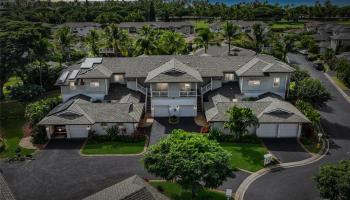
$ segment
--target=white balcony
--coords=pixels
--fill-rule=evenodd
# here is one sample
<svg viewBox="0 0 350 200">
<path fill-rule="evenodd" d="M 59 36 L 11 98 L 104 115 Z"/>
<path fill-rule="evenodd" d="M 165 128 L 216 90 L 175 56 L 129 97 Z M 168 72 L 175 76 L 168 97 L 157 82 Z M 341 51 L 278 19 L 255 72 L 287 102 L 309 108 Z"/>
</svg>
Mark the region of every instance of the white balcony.
<svg viewBox="0 0 350 200">
<path fill-rule="evenodd" d="M 168 97 L 169 96 L 169 92 L 167 91 L 156 91 L 152 90 L 152 97 Z"/>
<path fill-rule="evenodd" d="M 197 92 L 195 90 L 183 91 L 180 90 L 179 92 L 179 96 L 182 97 L 190 97 L 197 96 Z"/>
</svg>

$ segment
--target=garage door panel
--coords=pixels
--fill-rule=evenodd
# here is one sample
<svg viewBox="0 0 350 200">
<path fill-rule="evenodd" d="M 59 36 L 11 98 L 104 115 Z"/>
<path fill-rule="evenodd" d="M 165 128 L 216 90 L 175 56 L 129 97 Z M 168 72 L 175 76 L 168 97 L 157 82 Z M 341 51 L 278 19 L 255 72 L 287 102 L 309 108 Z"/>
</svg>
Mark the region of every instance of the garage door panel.
<svg viewBox="0 0 350 200">
<path fill-rule="evenodd" d="M 167 106 L 154 106 L 154 116 L 157 117 L 168 117 L 169 115 L 169 107 Z"/>
<path fill-rule="evenodd" d="M 69 134 L 70 138 L 86 138 L 88 137 L 88 133 L 86 129 L 86 126 L 76 125 L 70 125 L 69 128 Z"/>
<path fill-rule="evenodd" d="M 296 138 L 298 135 L 298 124 L 279 124 L 279 126 L 278 137 L 283 138 Z"/>
<path fill-rule="evenodd" d="M 277 124 L 260 124 L 260 126 L 256 129 L 256 133 L 258 137 L 269 138 L 273 138 L 277 136 Z"/>
<path fill-rule="evenodd" d="M 184 117 L 192 117 L 196 116 L 196 110 L 194 109 L 194 105 L 182 105 L 184 106 L 180 106 L 180 109 L 179 116 Z"/>
</svg>

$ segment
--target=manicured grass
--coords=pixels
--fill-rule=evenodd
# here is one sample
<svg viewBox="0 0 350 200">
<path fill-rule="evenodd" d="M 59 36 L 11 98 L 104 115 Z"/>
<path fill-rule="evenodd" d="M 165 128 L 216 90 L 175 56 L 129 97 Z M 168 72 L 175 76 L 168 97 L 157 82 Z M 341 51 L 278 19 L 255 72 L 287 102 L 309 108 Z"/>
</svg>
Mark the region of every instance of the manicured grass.
<svg viewBox="0 0 350 200">
<path fill-rule="evenodd" d="M 136 154 L 140 153 L 144 150 L 145 140 L 137 142 L 127 142 L 113 141 L 99 142 L 91 140 L 88 140 L 82 151 L 83 154 L 87 154 L 91 155 L 96 154 Z"/>
<path fill-rule="evenodd" d="M 272 29 L 299 29 L 304 27 L 304 23 L 300 22 L 275 22 L 277 23 L 273 23 L 271 26 Z"/>
<path fill-rule="evenodd" d="M 203 21 L 198 21 L 198 23 L 197 21 L 195 25 L 196 29 L 207 28 L 209 27 L 209 24 L 207 22 Z"/>
<path fill-rule="evenodd" d="M 169 182 L 151 181 L 150 184 L 157 188 L 157 189 L 160 188 L 164 191 L 160 191 L 164 194 L 173 200 L 192 200 L 191 196 L 191 192 L 187 190 L 185 190 L 179 185 L 175 183 Z M 200 192 L 196 198 L 193 200 L 226 200 L 225 194 L 214 191 L 209 190 L 205 190 Z"/>
<path fill-rule="evenodd" d="M 8 97 L 8 95 L 10 92 L 7 88 L 7 87 L 12 86 L 18 84 L 22 84 L 22 82 L 20 78 L 16 76 L 12 76 L 8 81 L 8 82 L 5 83 L 4 86 L 3 90 L 5 97 Z"/>
<path fill-rule="evenodd" d="M 335 76 L 333 76 L 331 77 L 336 84 L 343 90 L 349 90 L 349 88 L 340 80 Z"/>
<path fill-rule="evenodd" d="M 269 151 L 261 144 L 260 144 L 238 143 L 220 143 L 221 146 L 231 154 L 231 157 L 230 162 L 232 166 L 238 168 L 246 170 L 253 172 L 257 171 L 263 168 L 264 167 L 263 162 L 263 156 Z"/>
<path fill-rule="evenodd" d="M 0 158 L 4 158 L 13 156 L 15 155 L 15 151 L 23 135 L 23 131 L 22 128 L 25 122 L 24 113 L 24 105 L 18 102 L 1 102 L 0 105 L 1 116 L 0 117 L 0 124 L 1 134 L 3 134 L 6 140 L 7 145 L 7 149 L 3 152 L 0 153 Z M 29 154 L 34 152 L 34 150 L 20 148 L 22 149 L 22 154 Z"/>
<path fill-rule="evenodd" d="M 350 25 L 350 20 L 346 20 L 348 21 L 340 21 L 337 23 L 345 25 Z"/>
<path fill-rule="evenodd" d="M 314 137 L 302 137 L 301 136 L 300 141 L 307 150 L 312 153 L 318 153 L 320 150 L 322 146 L 322 144 L 318 145 L 316 144 L 318 144 L 318 140 L 317 136 L 312 136 Z"/>
</svg>

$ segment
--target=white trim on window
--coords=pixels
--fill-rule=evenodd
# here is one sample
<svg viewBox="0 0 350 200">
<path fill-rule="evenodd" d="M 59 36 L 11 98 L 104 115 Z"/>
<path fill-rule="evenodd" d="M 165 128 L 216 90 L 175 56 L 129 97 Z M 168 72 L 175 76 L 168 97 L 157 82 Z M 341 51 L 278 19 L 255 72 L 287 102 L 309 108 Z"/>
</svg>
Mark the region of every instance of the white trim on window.
<svg viewBox="0 0 350 200">
<path fill-rule="evenodd" d="M 232 81 L 236 78 L 235 77 L 234 73 L 225 73 L 224 76 L 224 80 L 227 81 Z"/>
</svg>

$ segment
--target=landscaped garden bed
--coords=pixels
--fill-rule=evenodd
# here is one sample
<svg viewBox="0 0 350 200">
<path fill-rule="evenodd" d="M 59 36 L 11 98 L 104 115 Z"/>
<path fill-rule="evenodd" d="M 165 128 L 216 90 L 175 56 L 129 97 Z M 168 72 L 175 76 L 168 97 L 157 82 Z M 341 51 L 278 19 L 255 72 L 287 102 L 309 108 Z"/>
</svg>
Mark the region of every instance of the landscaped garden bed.
<svg viewBox="0 0 350 200">
<path fill-rule="evenodd" d="M 193 199 L 192 199 L 191 192 L 187 190 L 184 190 L 179 184 L 171 182 L 166 181 L 151 181 L 150 184 L 154 186 L 159 191 L 173 200 L 222 200 L 227 200 L 227 199 L 224 193 L 219 193 L 221 192 L 214 191 L 207 189 L 205 189 L 199 192 L 197 197 Z"/>
<path fill-rule="evenodd" d="M 317 136 L 315 135 L 313 136 L 304 136 L 300 138 L 300 141 L 302 144 L 309 152 L 317 154 L 315 153 L 317 153 L 321 150 L 322 146 L 322 140 L 319 144 L 319 140 Z"/>
<path fill-rule="evenodd" d="M 115 139 L 111 140 L 104 136 L 96 136 L 88 139 L 82 150 L 82 153 L 87 155 L 91 155 L 114 154 L 138 154 L 143 152 L 145 147 L 146 140 L 146 136 L 131 137 L 133 136 L 119 136 Z"/>
</svg>

